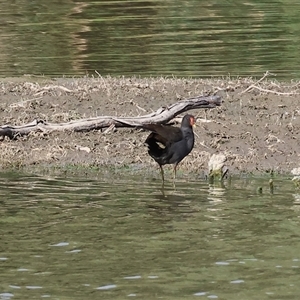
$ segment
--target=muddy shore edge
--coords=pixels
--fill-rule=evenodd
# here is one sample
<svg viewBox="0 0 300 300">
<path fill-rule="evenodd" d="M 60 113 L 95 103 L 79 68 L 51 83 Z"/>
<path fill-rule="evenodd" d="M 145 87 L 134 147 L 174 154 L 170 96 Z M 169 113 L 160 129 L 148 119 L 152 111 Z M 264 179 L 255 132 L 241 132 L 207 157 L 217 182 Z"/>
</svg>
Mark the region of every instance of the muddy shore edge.
<svg viewBox="0 0 300 300">
<path fill-rule="evenodd" d="M 200 79 L 166 78 L 118 78 L 97 76 L 81 78 L 59 78 L 55 79 L 40 77 L 7 78 L 0 80 L 0 125 L 22 125 L 37 119 L 58 123 L 79 119 L 104 115 L 121 117 L 143 115 L 181 100 L 195 96 L 216 94 L 222 97 L 222 104 L 219 108 L 194 110 L 190 111 L 197 117 L 196 138 L 194 150 L 179 166 L 179 177 L 191 174 L 205 174 L 207 170 L 207 162 L 212 154 L 221 152 L 227 156 L 227 164 L 231 174 L 251 173 L 259 175 L 274 172 L 280 174 L 290 174 L 291 169 L 299 166 L 300 88 L 300 82 L 280 82 L 270 79 L 261 80 L 248 78 Z M 137 174 L 149 174 L 159 178 L 158 165 L 147 155 L 147 148 L 144 143 L 149 132 L 133 129 L 120 128 L 107 132 L 98 130 L 89 132 L 36 132 L 15 140 L 4 139 L 0 144 L 0 166 L 1 170 L 21 169 L 73 169 L 91 170 L 107 168 L 116 172 L 127 170 Z"/>
</svg>

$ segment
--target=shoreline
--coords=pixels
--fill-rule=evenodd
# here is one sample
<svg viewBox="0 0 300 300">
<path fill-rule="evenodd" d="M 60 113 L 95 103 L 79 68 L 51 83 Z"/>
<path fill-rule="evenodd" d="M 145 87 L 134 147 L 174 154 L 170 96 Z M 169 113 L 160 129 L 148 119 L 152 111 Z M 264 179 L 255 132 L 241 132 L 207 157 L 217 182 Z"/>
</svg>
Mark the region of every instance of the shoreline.
<svg viewBox="0 0 300 300">
<path fill-rule="evenodd" d="M 205 174 L 210 156 L 215 153 L 224 153 L 227 158 L 226 164 L 231 175 L 246 174 L 289 174 L 292 169 L 299 166 L 300 84 L 293 82 L 289 83 L 273 81 L 264 78 L 260 81 L 249 78 L 221 79 L 151 78 L 100 77 L 94 78 L 24 78 L 0 80 L 0 118 L 3 125 L 20 125 L 31 122 L 36 119 L 59 123 L 79 119 L 104 115 L 133 117 L 146 114 L 183 99 L 195 96 L 216 94 L 222 97 L 222 104 L 219 108 L 188 111 L 197 117 L 197 123 L 194 149 L 178 166 L 179 174 Z M 50 168 L 57 166 L 69 168 L 73 166 L 84 169 L 112 167 L 116 169 L 130 168 L 134 171 L 150 173 L 155 177 L 160 176 L 157 165 L 150 157 L 144 144 L 148 132 L 140 130 L 121 128 L 108 132 L 102 131 L 78 132 L 36 132 L 15 140 L 4 139 L 0 144 L 0 166 L 2 170 L 39 168 L 46 165 Z"/>
</svg>

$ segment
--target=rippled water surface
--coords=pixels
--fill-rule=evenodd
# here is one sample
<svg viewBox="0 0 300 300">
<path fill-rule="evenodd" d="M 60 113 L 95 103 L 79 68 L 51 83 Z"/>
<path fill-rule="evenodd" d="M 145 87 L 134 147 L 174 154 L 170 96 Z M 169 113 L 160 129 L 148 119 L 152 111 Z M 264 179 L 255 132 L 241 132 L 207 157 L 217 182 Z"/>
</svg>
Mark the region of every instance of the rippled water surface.
<svg viewBox="0 0 300 300">
<path fill-rule="evenodd" d="M 194 299 L 198 297 L 204 299 L 298 299 L 300 292 L 299 280 L 300 276 L 299 202 L 300 196 L 288 179 L 275 179 L 275 190 L 273 195 L 268 192 L 268 179 L 240 179 L 225 183 L 225 188 L 219 185 L 211 186 L 205 181 L 195 179 L 189 182 L 182 178 L 178 180 L 175 191 L 169 183 L 163 196 L 159 180 L 131 176 L 121 179 L 114 177 L 95 180 L 68 176 L 63 178 L 30 176 L 11 173 L 1 174 L 0 187 L 1 210 L 0 233 L 1 238 L 0 249 L 0 299 L 120 299 L 131 297 L 142 299 Z M 255 192 L 260 185 L 264 189 L 262 194 Z"/>
<path fill-rule="evenodd" d="M 300 78 L 299 66 L 300 62 L 299 50 L 300 46 L 300 2 L 295 0 L 275 1 L 259 0 L 241 1 L 214 1 L 198 0 L 178 1 L 174 0 L 166 1 L 125 1 L 24 1 L 8 1 L 0 0 L 0 76 L 17 76 L 25 74 L 52 75 L 95 74 L 95 70 L 103 75 L 141 75 L 146 76 L 175 75 L 179 76 L 244 75 L 260 76 L 268 70 L 277 74 L 280 79 Z"/>
</svg>

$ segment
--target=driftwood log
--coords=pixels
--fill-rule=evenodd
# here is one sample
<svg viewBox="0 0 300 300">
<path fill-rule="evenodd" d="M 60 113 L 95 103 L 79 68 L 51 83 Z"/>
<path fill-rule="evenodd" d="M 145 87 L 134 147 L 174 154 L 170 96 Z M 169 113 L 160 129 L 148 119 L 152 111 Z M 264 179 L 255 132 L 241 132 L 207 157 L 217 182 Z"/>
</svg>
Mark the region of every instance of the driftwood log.
<svg viewBox="0 0 300 300">
<path fill-rule="evenodd" d="M 91 118 L 75 120 L 70 122 L 62 123 L 49 123 L 42 120 L 34 120 L 33 122 L 20 126 L 13 126 L 5 125 L 0 127 L 0 136 L 3 140 L 6 136 L 11 139 L 15 139 L 20 136 L 28 135 L 30 133 L 39 131 L 43 132 L 52 131 L 74 131 L 79 132 L 95 130 L 106 128 L 109 130 L 115 127 L 130 127 L 141 128 L 145 124 L 165 124 L 181 113 L 192 109 L 205 108 L 213 108 L 221 105 L 221 96 L 200 96 L 198 97 L 191 98 L 177 102 L 167 107 L 161 107 L 155 112 L 146 115 L 135 117 L 124 117 L 102 116 Z"/>
</svg>

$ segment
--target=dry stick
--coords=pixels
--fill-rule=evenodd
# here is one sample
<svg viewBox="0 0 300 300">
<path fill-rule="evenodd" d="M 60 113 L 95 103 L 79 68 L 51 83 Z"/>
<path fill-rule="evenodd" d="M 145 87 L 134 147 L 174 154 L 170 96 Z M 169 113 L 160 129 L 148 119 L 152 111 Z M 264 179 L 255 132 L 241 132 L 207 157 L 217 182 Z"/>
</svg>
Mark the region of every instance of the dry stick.
<svg viewBox="0 0 300 300">
<path fill-rule="evenodd" d="M 122 105 L 128 103 L 136 106 L 136 107 L 144 112 L 146 112 L 146 109 L 145 109 L 141 107 L 136 103 L 132 100 L 128 100 L 130 101 L 124 101 L 119 103 L 119 105 Z"/>
<path fill-rule="evenodd" d="M 72 90 L 71 90 L 63 86 L 55 85 L 49 85 L 47 86 L 46 86 L 42 88 L 37 92 L 36 91 L 35 96 L 37 96 L 44 93 L 44 92 L 48 91 L 52 89 L 59 89 L 67 93 L 73 93 L 76 91 Z"/>
<path fill-rule="evenodd" d="M 41 97 L 36 97 L 38 98 L 29 99 L 18 102 L 13 103 L 9 105 L 10 108 L 23 107 L 24 107 L 24 104 L 32 101 L 40 100 L 43 98 Z"/>
<path fill-rule="evenodd" d="M 263 77 L 258 80 L 258 81 L 251 85 L 246 89 L 239 94 L 243 94 L 247 92 L 253 88 L 255 88 L 257 84 L 258 84 L 264 80 L 267 76 L 272 75 L 276 75 L 274 74 L 269 73 L 269 71 L 265 71 L 267 72 L 263 75 Z"/>
<path fill-rule="evenodd" d="M 261 88 L 256 86 L 251 87 L 254 88 L 262 92 L 271 93 L 278 95 L 285 95 L 287 96 L 299 94 L 300 93 L 292 92 L 279 92 L 266 89 Z"/>
<path fill-rule="evenodd" d="M 193 109 L 204 108 L 213 108 L 221 105 L 221 96 L 200 96 L 198 97 L 191 98 L 177 102 L 167 107 L 162 107 L 155 112 L 145 115 L 137 117 L 124 117 L 102 116 L 91 118 L 76 120 L 64 123 L 49 123 L 43 120 L 35 120 L 31 123 L 20 126 L 0 126 L 0 137 L 4 138 L 6 136 L 12 139 L 22 136 L 27 135 L 32 132 L 41 131 L 62 131 L 66 130 L 80 132 L 103 129 L 104 128 L 109 128 L 109 130 L 115 127 L 128 127 L 141 128 L 146 124 L 165 124 L 167 123 L 176 116 L 183 112 Z"/>
</svg>

